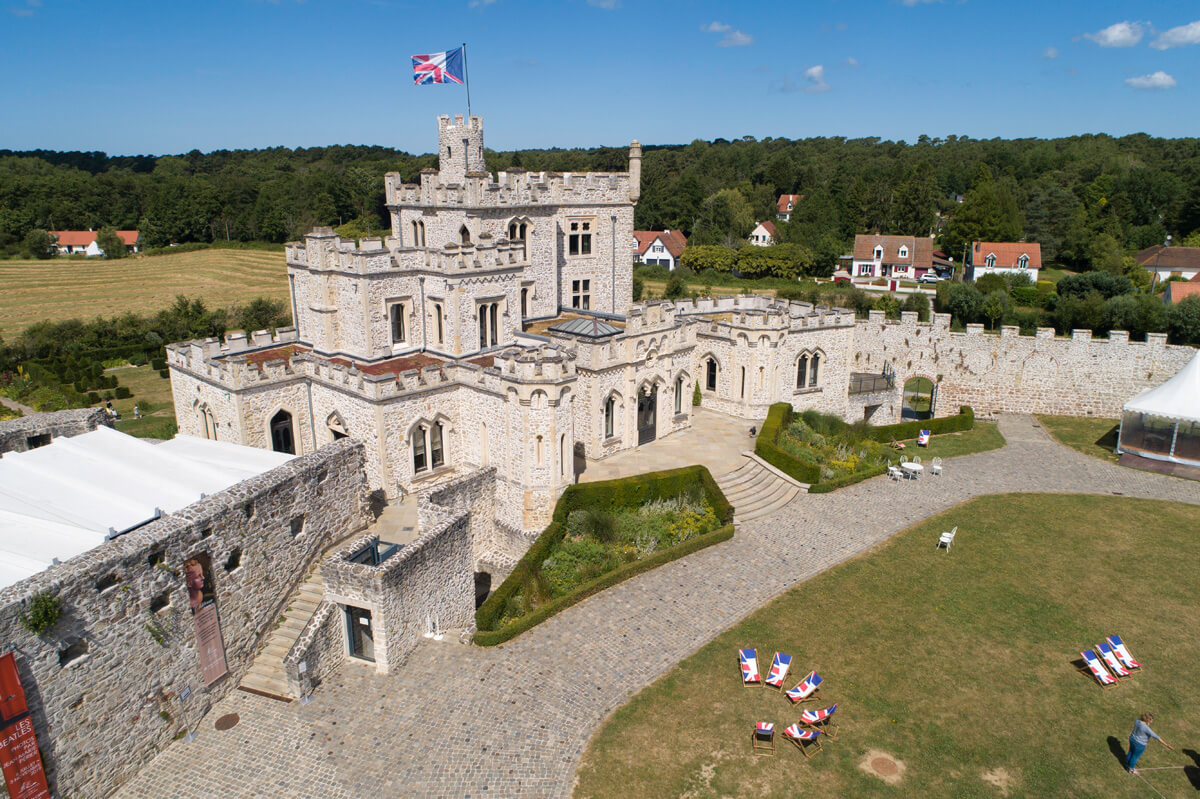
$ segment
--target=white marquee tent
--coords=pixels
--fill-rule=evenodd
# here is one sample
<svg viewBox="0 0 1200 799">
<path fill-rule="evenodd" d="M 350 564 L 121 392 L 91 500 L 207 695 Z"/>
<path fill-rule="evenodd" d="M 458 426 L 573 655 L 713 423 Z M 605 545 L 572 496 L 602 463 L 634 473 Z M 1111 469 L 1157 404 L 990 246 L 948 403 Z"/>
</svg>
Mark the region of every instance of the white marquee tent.
<svg viewBox="0 0 1200 799">
<path fill-rule="evenodd" d="M 12 452 L 0 457 L 0 589 L 49 567 L 55 560 L 63 561 L 102 544 L 106 540 L 282 464 L 294 456 L 245 446 L 184 436 L 156 445 L 105 427 L 78 436 L 54 439 L 49 445 L 24 452 Z"/>
<path fill-rule="evenodd" d="M 1158 387 L 1144 391 L 1124 404 L 1117 452 L 1131 453 L 1147 458 L 1200 467 L 1200 350 L 1179 373 Z"/>
</svg>

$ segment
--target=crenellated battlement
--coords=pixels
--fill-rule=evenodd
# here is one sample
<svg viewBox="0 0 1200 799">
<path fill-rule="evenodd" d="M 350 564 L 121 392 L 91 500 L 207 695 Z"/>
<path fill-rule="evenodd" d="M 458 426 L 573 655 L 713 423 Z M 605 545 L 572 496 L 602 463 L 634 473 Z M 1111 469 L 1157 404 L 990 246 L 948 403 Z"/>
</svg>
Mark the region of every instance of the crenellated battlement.
<svg viewBox="0 0 1200 799">
<path fill-rule="evenodd" d="M 467 173 L 454 181 L 447 180 L 446 172 L 422 171 L 420 184 L 405 184 L 398 173 L 388 173 L 385 177 L 385 189 L 388 207 L 394 211 L 403 208 L 448 208 L 467 209 L 516 208 L 529 206 L 610 205 L 628 204 L 632 183 L 630 173 L 578 173 L 530 172 L 515 168 L 498 173 L 495 177 L 487 173 Z"/>
</svg>

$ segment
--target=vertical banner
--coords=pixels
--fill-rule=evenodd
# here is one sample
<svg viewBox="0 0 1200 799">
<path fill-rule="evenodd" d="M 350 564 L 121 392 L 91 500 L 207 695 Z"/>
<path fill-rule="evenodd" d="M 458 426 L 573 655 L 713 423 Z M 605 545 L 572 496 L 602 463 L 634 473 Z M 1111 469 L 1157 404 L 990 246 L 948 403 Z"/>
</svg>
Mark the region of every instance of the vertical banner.
<svg viewBox="0 0 1200 799">
<path fill-rule="evenodd" d="M 205 686 L 210 685 L 228 672 L 215 597 L 215 590 L 207 557 L 200 556 L 187 561 L 184 566 L 185 577 L 189 594 L 189 603 L 192 610 L 197 639 L 198 652 Z"/>
<path fill-rule="evenodd" d="M 51 799 L 34 731 L 13 653 L 9 652 L 0 656 L 0 767 L 11 799 Z"/>
</svg>

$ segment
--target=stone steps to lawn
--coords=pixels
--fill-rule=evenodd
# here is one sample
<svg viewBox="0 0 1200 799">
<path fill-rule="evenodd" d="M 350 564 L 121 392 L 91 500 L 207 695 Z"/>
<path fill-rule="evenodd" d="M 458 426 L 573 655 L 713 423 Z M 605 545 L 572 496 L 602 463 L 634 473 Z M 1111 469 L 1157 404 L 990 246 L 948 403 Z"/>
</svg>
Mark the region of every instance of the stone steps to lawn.
<svg viewBox="0 0 1200 799">
<path fill-rule="evenodd" d="M 802 493 L 807 493 L 808 485 L 794 480 L 780 472 L 751 453 L 743 453 L 743 460 L 739 468 L 715 478 L 726 498 L 735 508 L 735 524 L 770 515 L 782 509 Z"/>
</svg>

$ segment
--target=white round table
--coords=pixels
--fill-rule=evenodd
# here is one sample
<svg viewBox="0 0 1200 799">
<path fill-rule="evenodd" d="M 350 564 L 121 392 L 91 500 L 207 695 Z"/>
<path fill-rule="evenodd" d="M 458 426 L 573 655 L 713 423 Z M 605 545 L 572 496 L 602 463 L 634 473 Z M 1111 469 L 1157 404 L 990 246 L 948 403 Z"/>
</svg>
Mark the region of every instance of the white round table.
<svg viewBox="0 0 1200 799">
<path fill-rule="evenodd" d="M 915 477 L 919 477 L 923 471 L 923 465 L 915 462 L 901 462 L 900 467 L 906 472 Z"/>
</svg>

